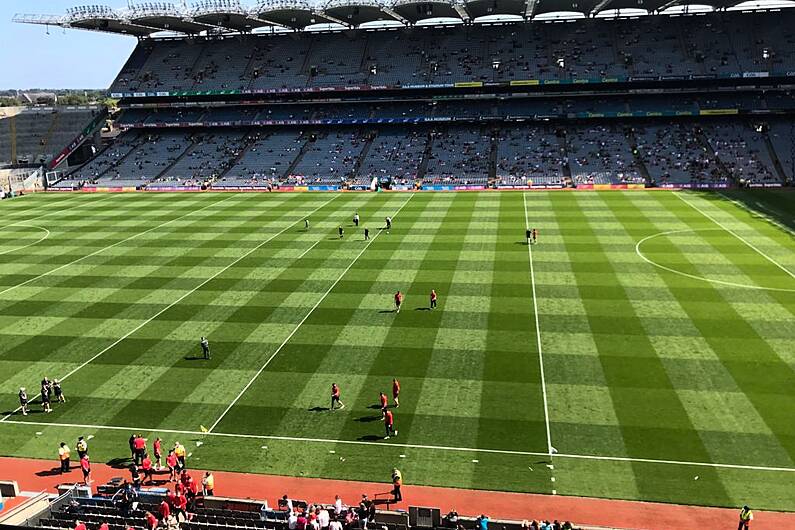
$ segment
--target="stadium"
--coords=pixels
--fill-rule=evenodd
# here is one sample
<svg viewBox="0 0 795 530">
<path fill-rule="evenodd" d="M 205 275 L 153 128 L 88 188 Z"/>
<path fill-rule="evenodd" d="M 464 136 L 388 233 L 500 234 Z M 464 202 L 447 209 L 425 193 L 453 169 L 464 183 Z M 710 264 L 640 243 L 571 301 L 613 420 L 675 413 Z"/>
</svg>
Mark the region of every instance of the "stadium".
<svg viewBox="0 0 795 530">
<path fill-rule="evenodd" d="M 667 0 L 254 0 L 201 0 L 76 6 L 63 13 L 16 13 L 12 22 L 28 29 L 127 36 L 136 46 L 101 97 L 72 106 L 46 90 L 30 91 L 0 110 L 0 307 L 0 527 L 4 530 L 353 530 L 519 530 L 703 528 L 795 528 L 795 36 L 795 3 Z M 86 58 L 69 66 L 87 71 L 104 67 Z"/>
</svg>

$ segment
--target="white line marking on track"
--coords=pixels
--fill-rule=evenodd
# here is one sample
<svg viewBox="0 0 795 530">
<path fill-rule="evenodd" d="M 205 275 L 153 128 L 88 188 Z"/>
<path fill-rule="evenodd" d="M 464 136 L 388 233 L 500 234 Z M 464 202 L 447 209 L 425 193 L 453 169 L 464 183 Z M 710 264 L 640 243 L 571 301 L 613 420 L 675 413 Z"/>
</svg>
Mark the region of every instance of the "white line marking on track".
<svg viewBox="0 0 795 530">
<path fill-rule="evenodd" d="M 231 195 L 219 201 L 214 202 L 199 209 L 187 213 L 181 216 L 162 223 L 146 230 L 135 234 L 117 242 L 80 257 L 74 260 L 19 283 L 6 288 L 0 291 L 0 296 L 15 289 L 33 282 L 37 280 L 50 275 L 83 260 L 101 253 L 112 248 L 153 231 L 174 222 L 226 201 L 234 197 L 236 195 Z"/>
<path fill-rule="evenodd" d="M 21 246 L 10 249 L 0 252 L 0 255 L 4 255 L 12 252 L 24 249 L 37 244 L 49 237 L 50 231 L 46 228 L 33 225 L 24 224 L 20 223 L 15 223 L 10 226 L 15 226 L 26 227 L 44 231 L 44 235 L 34 242 Z"/>
<path fill-rule="evenodd" d="M 646 262 L 656 267 L 681 276 L 697 280 L 734 287 L 781 292 L 795 292 L 795 289 L 791 289 L 759 286 L 726 281 L 717 279 L 713 279 L 684 272 L 658 263 L 650 259 L 643 254 L 640 249 L 642 244 L 654 238 L 683 233 L 696 233 L 700 231 L 722 231 L 722 228 L 712 228 L 692 229 L 688 229 L 674 230 L 661 232 L 647 236 L 636 243 L 635 250 L 636 254 Z"/>
<path fill-rule="evenodd" d="M 348 266 L 344 270 L 315 304 L 265 362 L 246 385 L 209 428 L 209 432 L 213 432 L 215 428 L 231 409 L 239 400 L 294 335 L 334 288 L 342 279 L 375 240 L 386 229 L 382 229 L 377 232 L 367 243 Z M 414 196 L 413 192 L 405 202 L 398 208 L 393 217 L 396 217 L 405 206 Z"/>
<path fill-rule="evenodd" d="M 535 322 L 540 373 L 545 421 L 546 434 L 548 454 L 552 456 L 553 450 L 549 417 L 547 392 L 546 387 L 541 337 L 537 301 L 532 250 L 532 244 L 527 240 L 530 271 Z M 523 192 L 522 196 L 525 216 L 526 230 L 530 229 L 526 201 L 526 194 Z"/>
<path fill-rule="evenodd" d="M 676 192 L 675 195 L 677 197 L 683 202 L 700 213 L 705 217 L 742 242 L 765 258 L 790 276 L 795 280 L 795 273 L 794 273 L 779 263 L 767 254 L 758 248 L 741 236 L 727 227 L 695 205 L 682 197 L 681 192 Z"/>
<path fill-rule="evenodd" d="M 297 223 L 300 219 L 295 221 L 281 230 L 247 251 L 226 266 L 204 280 L 195 287 L 182 295 L 170 304 L 163 308 L 93 356 L 60 378 L 61 381 L 65 380 L 89 364 L 142 328 L 147 325 L 163 313 L 179 303 L 199 289 L 272 240 L 287 231 Z M 310 214 L 319 210 L 340 196 L 335 194 L 333 197 L 315 209 Z M 14 411 L 4 416 L 0 422 L 5 422 L 10 416 L 19 411 L 21 407 L 17 407 Z M 34 400 L 41 395 L 36 394 L 30 401 Z M 216 204 L 224 201 L 218 201 Z"/>
<path fill-rule="evenodd" d="M 352 445 L 418 449 L 473 453 L 497 454 L 519 456 L 551 457 L 547 452 L 537 452 L 428 445 L 352 440 L 341 440 L 268 435 L 241 434 L 140 427 L 118 426 L 9 420 L 4 424 L 72 428 L 91 430 L 106 430 L 130 432 L 157 433 L 210 437 L 264 440 Z M 666 465 L 674 465 L 770 472 L 778 472 L 795 473 L 795 467 L 758 466 L 754 465 L 717 463 L 705 462 L 594 455 L 566 454 L 551 455 L 553 459 L 570 459 L 644 463 Z"/>
</svg>

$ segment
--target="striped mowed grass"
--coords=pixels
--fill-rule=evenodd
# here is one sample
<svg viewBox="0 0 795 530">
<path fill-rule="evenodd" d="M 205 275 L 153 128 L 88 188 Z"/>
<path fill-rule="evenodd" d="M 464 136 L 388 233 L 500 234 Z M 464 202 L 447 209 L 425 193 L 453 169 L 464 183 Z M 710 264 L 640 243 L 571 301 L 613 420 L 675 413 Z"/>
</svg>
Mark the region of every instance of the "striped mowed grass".
<svg viewBox="0 0 795 530">
<path fill-rule="evenodd" d="M 2 454 L 53 458 L 58 441 L 89 435 L 95 461 L 122 458 L 131 432 L 188 444 L 194 467 L 367 480 L 388 480 L 391 467 L 400 467 L 409 483 L 732 506 L 746 503 L 774 509 L 795 509 L 795 400 L 795 256 L 792 233 L 722 195 L 636 191 L 425 194 L 200 194 L 38 195 L 0 203 L 0 399 L 4 411 L 0 434 Z M 68 401 L 45 415 L 36 403 L 27 417 L 15 412 L 20 385 L 35 395 L 42 377 L 61 378 Z M 401 406 L 393 410 L 399 435 L 385 441 L 377 392 L 390 393 L 393 376 L 402 381 Z M 341 386 L 344 410 L 328 411 L 331 382 Z M 200 360 L 199 337 L 208 336 L 213 358 Z M 539 244 L 528 247 L 523 236 L 527 227 L 539 229 Z M 392 312 L 395 291 L 406 293 L 401 313 Z M 439 308 L 428 309 L 431 288 L 439 293 Z M 391 231 L 382 231 L 386 215 L 395 219 Z M 733 195 L 751 206 L 761 198 Z M 787 216 L 787 200 L 772 207 Z M 355 211 L 362 217 L 361 228 L 352 226 Z"/>
</svg>

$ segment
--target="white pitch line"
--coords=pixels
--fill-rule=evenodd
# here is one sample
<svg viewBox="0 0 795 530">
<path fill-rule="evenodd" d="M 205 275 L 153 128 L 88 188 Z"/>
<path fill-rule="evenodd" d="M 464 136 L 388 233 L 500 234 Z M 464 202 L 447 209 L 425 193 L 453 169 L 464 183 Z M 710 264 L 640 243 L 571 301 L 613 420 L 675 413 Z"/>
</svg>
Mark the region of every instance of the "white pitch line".
<svg viewBox="0 0 795 530">
<path fill-rule="evenodd" d="M 528 239 L 527 243 L 529 258 L 530 271 L 534 312 L 540 373 L 540 377 L 542 385 L 542 393 L 545 419 L 546 435 L 549 456 L 553 454 L 553 450 L 549 417 L 547 392 L 546 388 L 545 375 L 540 328 L 538 310 L 532 250 L 532 245 Z M 530 229 L 526 201 L 526 193 L 522 193 L 526 225 L 526 229 Z"/>
<path fill-rule="evenodd" d="M 231 409 L 239 400 L 294 335 L 334 288 L 342 279 L 375 240 L 385 230 L 381 229 L 371 238 L 354 259 L 343 271 L 340 275 L 309 311 L 259 369 L 251 379 L 234 399 L 214 422 L 209 429 L 211 433 L 215 428 Z M 414 197 L 413 192 L 409 197 L 398 209 L 395 213 L 394 218 L 398 215 L 405 205 Z"/>
<path fill-rule="evenodd" d="M 758 248 L 738 234 L 733 231 L 705 212 L 687 200 L 685 200 L 679 192 L 674 194 L 683 202 L 700 213 L 705 217 L 742 242 L 765 258 L 790 276 L 795 280 L 795 273 L 786 268 L 771 257 Z"/>
<path fill-rule="evenodd" d="M 457 452 L 495 454 L 517 456 L 550 457 L 549 453 L 537 452 L 446 446 L 367 441 L 361 440 L 344 440 L 268 435 L 242 434 L 141 427 L 113 426 L 67 423 L 8 420 L 5 424 L 51 427 L 76 428 L 90 430 L 107 430 L 131 432 L 145 432 L 197 436 L 206 436 L 224 438 L 235 438 L 313 443 L 402 448 Z M 747 470 L 756 471 L 795 473 L 795 467 L 758 466 L 754 465 L 720 463 L 610 456 L 571 454 L 558 453 L 551 456 L 552 458 L 639 463 Z"/>
<path fill-rule="evenodd" d="M 112 198 L 112 196 L 107 196 L 92 202 L 88 201 L 78 201 L 80 203 L 64 209 L 51 209 L 58 205 L 68 201 L 59 201 L 54 205 L 47 205 L 50 207 L 50 211 L 40 215 L 27 219 L 22 219 L 18 221 L 13 221 L 9 224 L 4 226 L 16 226 L 20 224 L 38 220 L 45 217 L 58 213 L 63 213 L 75 209 L 96 204 Z M 25 210 L 27 213 L 29 210 Z"/>
<path fill-rule="evenodd" d="M 20 222 L 10 225 L 6 226 L 17 226 L 21 227 L 32 228 L 44 231 L 44 235 L 37 240 L 31 243 L 24 245 L 20 246 L 0 252 L 0 255 L 4 255 L 13 252 L 24 249 L 37 244 L 43 241 L 49 237 L 50 233 L 48 229 L 34 225 L 22 224 Z"/>
<path fill-rule="evenodd" d="M 297 220 L 278 232 L 249 250 L 221 269 L 201 282 L 195 287 L 182 295 L 170 304 L 163 308 L 93 356 L 60 378 L 61 381 L 65 380 L 89 364 L 142 328 L 147 325 L 159 316 L 217 277 L 272 240 L 285 232 L 295 225 L 299 221 Z M 313 214 L 340 196 L 335 194 L 332 198 L 325 202 L 310 213 Z M 16 409 L 2 418 L 0 422 L 5 422 L 10 416 L 19 411 L 21 407 L 17 407 Z M 29 400 L 34 401 L 41 394 L 37 394 Z M 216 204 L 224 201 L 218 201 Z"/>
<path fill-rule="evenodd" d="M 676 465 L 715 468 L 781 472 L 795 472 L 795 468 L 786 467 L 764 466 L 704 462 L 642 458 L 592 455 L 564 454 L 555 454 L 556 457 L 575 459 L 606 461 L 628 462 L 633 463 L 643 463 L 667 465 Z"/>
<path fill-rule="evenodd" d="M 641 245 L 646 242 L 655 238 L 684 233 L 697 233 L 703 231 L 719 231 L 723 228 L 709 228 L 695 229 L 691 228 L 678 230 L 674 230 L 661 232 L 647 236 L 637 242 L 635 247 L 635 251 L 638 256 L 647 263 L 666 271 L 685 277 L 696 280 L 733 287 L 760 290 L 780 292 L 795 292 L 795 289 L 779 288 L 745 284 L 709 278 L 692 274 L 669 267 L 656 262 L 647 257 L 641 250 Z"/>
<path fill-rule="evenodd" d="M 743 203 L 726 195 L 722 192 L 718 191 L 717 193 L 736 206 L 747 211 L 753 215 L 761 216 L 766 221 L 770 223 L 791 235 L 795 235 L 795 231 L 778 221 L 766 215 L 761 215 L 759 211 L 755 210 Z M 768 212 L 773 215 L 781 215 L 781 212 L 778 212 L 757 202 L 757 207 Z"/>
<path fill-rule="evenodd" d="M 228 197 L 187 213 L 181 216 L 162 223 L 144 231 L 135 234 L 117 242 L 80 257 L 74 260 L 19 283 L 6 288 L 0 291 L 0 296 L 13 290 L 64 269 L 81 261 L 139 237 L 174 222 L 226 201 L 236 196 L 233 194 Z"/>
<path fill-rule="evenodd" d="M 312 244 L 312 245 L 296 258 L 296 260 L 300 260 L 301 259 L 310 251 L 317 245 L 321 242 L 319 241 L 317 241 Z"/>
</svg>

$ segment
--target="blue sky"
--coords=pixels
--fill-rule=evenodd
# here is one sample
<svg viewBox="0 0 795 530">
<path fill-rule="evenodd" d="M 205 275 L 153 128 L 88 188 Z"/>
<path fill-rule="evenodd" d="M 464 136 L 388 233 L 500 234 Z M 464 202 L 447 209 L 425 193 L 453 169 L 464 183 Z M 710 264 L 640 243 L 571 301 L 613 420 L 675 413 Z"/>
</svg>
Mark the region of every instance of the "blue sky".
<svg viewBox="0 0 795 530">
<path fill-rule="evenodd" d="M 11 19 L 17 13 L 53 14 L 62 16 L 68 7 L 97 3 L 117 8 L 126 6 L 125 0 L 0 0 L 0 89 L 61 88 L 107 88 L 121 68 L 136 44 L 136 38 L 96 32 L 50 28 L 48 36 L 44 26 L 11 23 Z"/>
</svg>

